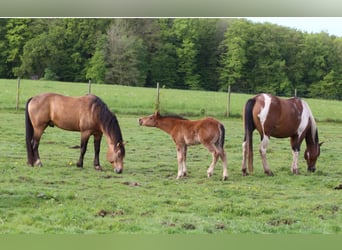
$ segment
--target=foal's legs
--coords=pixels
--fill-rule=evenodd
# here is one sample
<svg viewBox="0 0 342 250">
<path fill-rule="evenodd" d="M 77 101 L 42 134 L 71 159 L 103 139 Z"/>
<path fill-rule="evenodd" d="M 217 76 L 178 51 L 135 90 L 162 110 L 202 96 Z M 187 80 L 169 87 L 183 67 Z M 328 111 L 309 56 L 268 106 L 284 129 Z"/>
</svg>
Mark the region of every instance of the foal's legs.
<svg viewBox="0 0 342 250">
<path fill-rule="evenodd" d="M 263 167 L 264 169 L 264 173 L 270 176 L 273 176 L 273 174 L 268 165 L 266 157 L 266 152 L 269 141 L 269 137 L 265 135 L 264 135 L 260 145 L 260 150 L 259 150 L 262 160 Z"/>
<path fill-rule="evenodd" d="M 207 171 L 208 178 L 212 176 L 214 171 L 214 169 L 219 157 L 220 157 L 222 161 L 223 171 L 223 180 L 226 180 L 228 177 L 227 164 L 227 160 L 226 155 L 223 148 L 218 148 L 214 145 L 208 145 L 207 148 L 212 154 L 212 161 Z"/>
<path fill-rule="evenodd" d="M 94 160 L 94 166 L 96 170 L 100 170 L 101 171 L 102 169 L 100 165 L 99 159 L 100 147 L 102 136 L 102 134 L 97 134 L 95 135 L 94 136 L 94 149 L 95 153 Z"/>
<path fill-rule="evenodd" d="M 178 170 L 177 179 L 178 179 L 182 177 L 187 175 L 186 163 L 186 159 L 187 147 L 186 145 L 177 145 L 177 152 Z"/>
<path fill-rule="evenodd" d="M 80 157 L 77 163 L 77 167 L 82 168 L 83 168 L 83 161 L 85 153 L 87 149 L 88 139 L 89 141 L 90 134 L 86 132 L 81 132 L 81 138 L 80 153 Z"/>
</svg>

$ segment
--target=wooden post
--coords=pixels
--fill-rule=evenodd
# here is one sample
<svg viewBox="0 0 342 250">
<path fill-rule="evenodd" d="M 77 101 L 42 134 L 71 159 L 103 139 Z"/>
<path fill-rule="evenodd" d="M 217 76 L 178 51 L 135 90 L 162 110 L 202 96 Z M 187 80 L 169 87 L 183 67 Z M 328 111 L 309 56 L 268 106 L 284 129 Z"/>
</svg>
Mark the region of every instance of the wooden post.
<svg viewBox="0 0 342 250">
<path fill-rule="evenodd" d="M 88 87 L 88 94 L 91 94 L 91 81 L 89 78 Z"/>
<path fill-rule="evenodd" d="M 295 87 L 294 96 L 295 97 L 297 97 L 297 89 Z"/>
<path fill-rule="evenodd" d="M 20 77 L 18 77 L 17 85 L 17 89 L 16 102 L 16 111 L 18 111 L 19 107 L 19 102 L 20 88 Z"/>
<path fill-rule="evenodd" d="M 227 99 L 227 107 L 226 116 L 229 117 L 230 115 L 230 107 L 231 93 L 231 87 L 229 84 L 228 88 Z"/>
<path fill-rule="evenodd" d="M 159 99 L 160 90 L 159 89 L 159 82 L 157 82 L 157 94 L 155 106 L 155 111 L 159 111 L 160 102 Z"/>
</svg>

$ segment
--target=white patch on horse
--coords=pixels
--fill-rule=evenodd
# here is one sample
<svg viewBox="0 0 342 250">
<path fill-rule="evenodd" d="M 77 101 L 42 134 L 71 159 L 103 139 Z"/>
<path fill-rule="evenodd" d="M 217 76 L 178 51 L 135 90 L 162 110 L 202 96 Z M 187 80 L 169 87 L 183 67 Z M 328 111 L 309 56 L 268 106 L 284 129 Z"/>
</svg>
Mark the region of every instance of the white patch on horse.
<svg viewBox="0 0 342 250">
<path fill-rule="evenodd" d="M 262 126 L 263 131 L 264 133 L 264 124 L 266 120 L 270 109 L 271 101 L 271 97 L 266 94 L 263 94 L 264 100 L 264 106 L 258 115 L 259 118 Z"/>
<path fill-rule="evenodd" d="M 302 134 L 308 125 L 309 121 L 309 119 L 313 120 L 313 117 L 310 109 L 305 101 L 301 100 L 302 106 L 303 108 L 301 116 L 301 121 L 297 130 L 297 133 L 300 138 Z M 312 134 L 314 140 L 313 126 L 314 127 L 315 127 L 313 124 L 312 129 Z"/>
</svg>

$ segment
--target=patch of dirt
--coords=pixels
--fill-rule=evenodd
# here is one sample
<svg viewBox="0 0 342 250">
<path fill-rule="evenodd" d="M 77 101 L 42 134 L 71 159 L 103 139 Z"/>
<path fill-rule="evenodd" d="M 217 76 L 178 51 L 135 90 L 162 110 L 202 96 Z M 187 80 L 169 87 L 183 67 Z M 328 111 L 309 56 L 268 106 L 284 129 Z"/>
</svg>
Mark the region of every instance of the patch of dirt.
<svg viewBox="0 0 342 250">
<path fill-rule="evenodd" d="M 268 222 L 269 225 L 274 226 L 287 225 L 291 225 L 297 222 L 295 221 L 297 220 L 291 219 L 285 218 L 287 219 L 274 219 Z"/>
<path fill-rule="evenodd" d="M 123 182 L 122 184 L 134 187 L 136 186 L 140 186 L 141 185 L 137 182 L 131 182 L 125 181 L 127 182 Z"/>
<path fill-rule="evenodd" d="M 102 217 L 108 216 L 112 217 L 121 216 L 119 215 L 124 215 L 124 211 L 123 210 L 113 211 L 109 211 L 102 209 L 95 215 Z"/>
<path fill-rule="evenodd" d="M 182 228 L 186 229 L 187 230 L 195 230 L 196 228 L 197 227 L 193 224 L 189 223 L 184 223 L 183 225 L 182 223 Z"/>
</svg>

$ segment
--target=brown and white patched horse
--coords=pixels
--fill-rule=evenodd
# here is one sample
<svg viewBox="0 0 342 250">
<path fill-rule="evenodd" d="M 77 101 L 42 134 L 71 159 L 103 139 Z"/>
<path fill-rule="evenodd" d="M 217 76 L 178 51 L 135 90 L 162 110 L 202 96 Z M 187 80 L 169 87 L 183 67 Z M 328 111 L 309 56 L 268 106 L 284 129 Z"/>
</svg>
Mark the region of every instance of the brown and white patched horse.
<svg viewBox="0 0 342 250">
<path fill-rule="evenodd" d="M 316 161 L 320 154 L 320 145 L 315 120 L 307 103 L 299 98 L 281 99 L 273 95 L 264 93 L 256 96 L 248 100 L 244 108 L 244 126 L 245 130 L 244 141 L 242 146 L 243 150 L 242 171 L 242 175 L 248 175 L 247 171 L 246 162 L 248 157 L 248 169 L 250 173 L 253 172 L 253 145 L 252 138 L 253 132 L 256 128 L 261 137 L 260 153 L 265 174 L 272 176 L 273 174 L 269 167 L 266 158 L 266 150 L 269 143 L 270 137 L 281 138 L 285 138 L 290 137 L 293 157 L 292 165 L 291 169 L 293 174 L 298 174 L 298 157 L 302 141 L 305 139 L 307 147 L 304 154 L 308 167 L 308 171 L 314 172 L 316 168 Z"/>
<path fill-rule="evenodd" d="M 215 119 L 210 117 L 197 120 L 189 120 L 179 116 L 163 116 L 157 111 L 152 115 L 138 119 L 141 126 L 156 127 L 164 131 L 170 135 L 175 143 L 177 150 L 178 170 L 177 179 L 187 175 L 186 163 L 187 147 L 191 145 L 203 144 L 212 154 L 212 161 L 207 171 L 207 176 L 211 177 L 218 159 L 221 158 L 223 167 L 223 181 L 228 178 L 226 154 L 224 150 L 225 128 L 220 122 Z"/>
<path fill-rule="evenodd" d="M 122 136 L 118 121 L 115 115 L 110 111 L 105 103 L 98 97 L 94 95 L 87 95 L 79 97 L 70 97 L 52 93 L 45 93 L 33 97 L 28 100 L 26 104 L 25 122 L 26 124 L 26 141 L 28 164 L 35 166 L 42 166 L 38 150 L 40 139 L 45 129 L 49 126 L 53 127 L 55 126 L 65 130 L 74 131 L 80 131 L 81 135 L 80 156 L 76 166 L 83 167 L 83 163 L 84 155 L 86 151 L 89 138 L 92 134 L 94 137 L 94 150 L 95 148 L 94 166 L 96 170 L 102 170 L 99 160 L 100 145 L 103 133 L 108 143 L 107 159 L 112 165 L 115 172 L 120 173 L 123 171 L 123 161 L 125 154 L 125 150 Z"/>
</svg>

